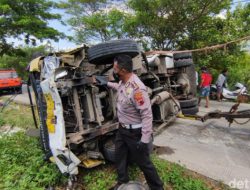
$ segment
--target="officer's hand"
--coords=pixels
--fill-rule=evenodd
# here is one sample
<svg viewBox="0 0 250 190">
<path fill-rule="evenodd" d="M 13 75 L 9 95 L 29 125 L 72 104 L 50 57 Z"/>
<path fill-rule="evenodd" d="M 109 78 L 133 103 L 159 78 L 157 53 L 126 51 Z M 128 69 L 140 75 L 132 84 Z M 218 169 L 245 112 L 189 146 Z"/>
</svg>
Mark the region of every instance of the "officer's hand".
<svg viewBox="0 0 250 190">
<path fill-rule="evenodd" d="M 99 85 L 107 85 L 107 83 L 108 81 L 106 76 L 95 76 L 96 79 Z"/>
<path fill-rule="evenodd" d="M 136 145 L 137 150 L 142 151 L 140 152 L 148 151 L 148 143 L 144 143 L 140 141 L 138 142 L 137 143 L 137 147 Z"/>
</svg>

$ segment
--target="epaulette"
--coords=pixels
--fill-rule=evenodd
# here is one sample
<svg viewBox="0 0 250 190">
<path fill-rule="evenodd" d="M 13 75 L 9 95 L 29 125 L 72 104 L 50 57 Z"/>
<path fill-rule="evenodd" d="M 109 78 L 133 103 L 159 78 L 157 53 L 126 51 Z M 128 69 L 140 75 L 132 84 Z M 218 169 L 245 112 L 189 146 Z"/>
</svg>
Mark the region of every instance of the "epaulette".
<svg viewBox="0 0 250 190">
<path fill-rule="evenodd" d="M 131 85 L 134 90 L 140 89 L 139 88 L 139 87 L 135 81 L 131 82 Z"/>
</svg>

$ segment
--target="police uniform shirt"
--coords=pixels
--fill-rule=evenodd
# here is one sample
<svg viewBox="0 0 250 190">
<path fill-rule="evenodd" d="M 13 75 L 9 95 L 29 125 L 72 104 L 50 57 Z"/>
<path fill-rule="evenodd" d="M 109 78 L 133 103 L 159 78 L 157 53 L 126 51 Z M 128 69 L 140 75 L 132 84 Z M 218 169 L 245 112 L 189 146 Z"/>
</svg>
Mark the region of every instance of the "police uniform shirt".
<svg viewBox="0 0 250 190">
<path fill-rule="evenodd" d="M 117 83 L 108 82 L 108 86 L 113 89 L 117 90 L 118 95 L 117 98 L 117 111 L 118 119 L 120 123 L 129 125 L 130 124 L 134 125 L 137 124 L 142 124 L 142 134 L 141 141 L 145 143 L 149 143 L 151 139 L 151 135 L 153 131 L 152 128 L 152 119 L 153 119 L 150 100 L 145 86 L 142 82 L 138 77 L 137 75 L 133 74 L 132 74 L 128 81 L 125 84 L 121 82 Z"/>
</svg>

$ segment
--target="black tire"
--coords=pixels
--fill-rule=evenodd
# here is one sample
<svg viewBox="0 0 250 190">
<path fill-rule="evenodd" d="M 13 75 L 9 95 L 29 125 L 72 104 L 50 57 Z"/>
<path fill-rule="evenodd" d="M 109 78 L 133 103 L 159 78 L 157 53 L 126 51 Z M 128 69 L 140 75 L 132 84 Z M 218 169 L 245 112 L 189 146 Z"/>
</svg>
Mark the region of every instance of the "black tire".
<svg viewBox="0 0 250 190">
<path fill-rule="evenodd" d="M 111 138 L 109 139 L 104 142 L 103 149 L 103 153 L 104 157 L 106 160 L 114 163 L 115 161 L 115 144 L 114 139 L 116 138 Z"/>
<path fill-rule="evenodd" d="M 16 87 L 11 90 L 13 94 L 22 94 L 22 87 Z"/>
<path fill-rule="evenodd" d="M 175 60 L 181 59 L 185 59 L 192 58 L 192 53 L 190 52 L 184 52 L 182 53 L 175 53 L 173 56 Z"/>
<path fill-rule="evenodd" d="M 98 65 L 103 64 L 111 64 L 113 63 L 113 59 L 116 55 L 120 54 L 124 54 L 123 53 L 131 56 L 132 58 L 138 55 L 140 51 L 138 46 L 136 42 L 132 40 L 127 40 L 123 39 L 125 40 L 118 40 L 110 41 L 93 46 L 88 49 L 88 58 L 90 63 Z"/>
<path fill-rule="evenodd" d="M 193 99 L 183 100 L 178 100 L 180 104 L 180 107 L 183 108 L 188 108 L 197 106 L 198 102 L 197 98 L 191 98 Z"/>
<path fill-rule="evenodd" d="M 195 115 L 199 110 L 198 106 L 194 106 L 196 107 L 184 108 L 181 109 L 182 113 L 182 114 L 187 115 Z"/>
<path fill-rule="evenodd" d="M 18 94 L 22 94 L 22 85 L 18 90 Z"/>
<path fill-rule="evenodd" d="M 181 67 L 185 67 L 189 66 L 193 64 L 193 60 L 190 58 L 186 59 L 182 59 L 176 60 L 174 62 L 174 67 L 178 68 Z"/>
<path fill-rule="evenodd" d="M 196 96 L 197 91 L 196 80 L 195 65 L 193 64 L 189 65 L 191 66 L 186 67 L 186 73 L 188 76 L 188 77 L 190 84 L 190 93 L 194 96 Z"/>
</svg>

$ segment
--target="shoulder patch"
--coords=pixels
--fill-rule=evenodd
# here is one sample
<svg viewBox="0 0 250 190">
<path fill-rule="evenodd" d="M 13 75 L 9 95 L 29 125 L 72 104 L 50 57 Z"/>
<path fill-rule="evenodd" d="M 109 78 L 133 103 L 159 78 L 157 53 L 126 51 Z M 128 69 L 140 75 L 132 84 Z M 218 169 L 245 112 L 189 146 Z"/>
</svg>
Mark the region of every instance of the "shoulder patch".
<svg viewBox="0 0 250 190">
<path fill-rule="evenodd" d="M 138 104 L 140 106 L 144 104 L 144 100 L 143 93 L 141 91 L 137 91 L 136 93 L 135 91 L 134 98 L 134 99 L 137 105 Z"/>
</svg>

